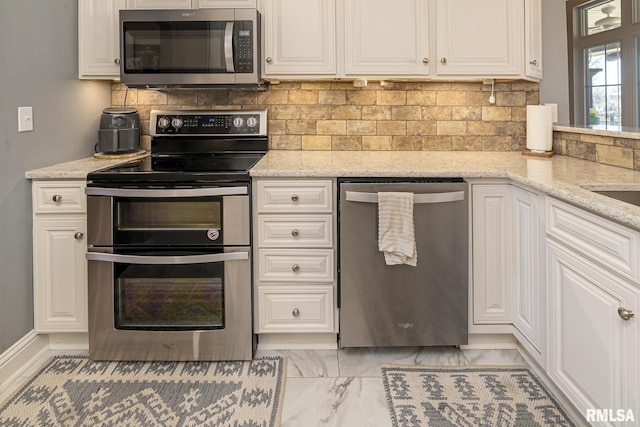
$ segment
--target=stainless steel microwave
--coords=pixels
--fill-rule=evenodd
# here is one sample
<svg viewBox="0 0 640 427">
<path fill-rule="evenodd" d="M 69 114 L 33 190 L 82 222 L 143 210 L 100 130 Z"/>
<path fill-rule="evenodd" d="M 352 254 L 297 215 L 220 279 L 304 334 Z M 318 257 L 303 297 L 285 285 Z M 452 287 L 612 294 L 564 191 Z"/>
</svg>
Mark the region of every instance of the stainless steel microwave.
<svg viewBox="0 0 640 427">
<path fill-rule="evenodd" d="M 196 9 L 192 10 L 120 10 L 120 49 L 121 55 L 120 74 L 121 82 L 131 87 L 170 88 L 209 86 L 260 85 L 260 13 L 255 9 Z"/>
</svg>

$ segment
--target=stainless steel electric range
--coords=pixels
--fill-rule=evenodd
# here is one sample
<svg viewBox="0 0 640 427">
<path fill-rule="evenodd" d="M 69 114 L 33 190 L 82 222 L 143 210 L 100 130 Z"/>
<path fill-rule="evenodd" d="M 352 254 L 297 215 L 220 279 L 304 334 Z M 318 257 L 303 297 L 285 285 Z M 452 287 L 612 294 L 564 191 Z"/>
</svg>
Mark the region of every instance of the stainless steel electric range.
<svg viewBox="0 0 640 427">
<path fill-rule="evenodd" d="M 89 355 L 93 360 L 247 360 L 253 357 L 256 343 L 252 328 L 251 206 L 249 169 L 268 151 L 266 111 L 235 110 L 231 111 L 152 111 L 150 117 L 151 153 L 148 157 L 91 173 L 87 176 Z"/>
</svg>

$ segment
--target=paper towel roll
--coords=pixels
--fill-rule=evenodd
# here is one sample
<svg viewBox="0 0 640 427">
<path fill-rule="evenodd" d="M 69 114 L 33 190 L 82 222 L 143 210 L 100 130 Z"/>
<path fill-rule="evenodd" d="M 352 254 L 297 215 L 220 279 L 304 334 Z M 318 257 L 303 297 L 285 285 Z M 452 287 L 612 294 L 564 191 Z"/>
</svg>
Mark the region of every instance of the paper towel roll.
<svg viewBox="0 0 640 427">
<path fill-rule="evenodd" d="M 551 107 L 546 105 L 527 105 L 526 120 L 527 120 L 526 129 L 526 148 L 534 152 L 544 152 L 552 150 L 553 136 L 553 111 Z"/>
</svg>

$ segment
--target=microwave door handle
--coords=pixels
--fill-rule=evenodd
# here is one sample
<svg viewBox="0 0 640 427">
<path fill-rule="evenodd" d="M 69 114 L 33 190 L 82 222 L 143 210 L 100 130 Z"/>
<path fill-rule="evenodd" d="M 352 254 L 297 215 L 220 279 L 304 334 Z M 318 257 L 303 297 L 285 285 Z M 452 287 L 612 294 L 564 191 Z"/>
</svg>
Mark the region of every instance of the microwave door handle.
<svg viewBox="0 0 640 427">
<path fill-rule="evenodd" d="M 464 200 L 464 191 L 453 191 L 455 192 L 435 193 L 414 194 L 414 204 L 421 204 L 444 203 Z M 347 201 L 367 203 L 378 203 L 378 197 L 377 193 L 370 193 L 346 191 L 345 200 Z"/>
<path fill-rule="evenodd" d="M 244 185 L 239 187 L 222 187 L 204 188 L 182 189 L 133 189 L 88 187 L 84 190 L 87 195 L 98 196 L 125 197 L 152 198 L 181 197 L 196 197 L 219 196 L 244 195 L 248 195 L 248 189 Z"/>
<path fill-rule="evenodd" d="M 249 260 L 249 251 L 240 251 L 238 252 L 232 252 L 217 254 L 191 255 L 185 256 L 148 256 L 128 255 L 93 252 L 86 252 L 86 260 L 110 262 L 114 263 L 156 265 L 160 264 L 165 265 L 195 264 L 212 263 L 239 260 Z"/>
<path fill-rule="evenodd" d="M 235 72 L 233 56 L 233 42 L 234 26 L 234 22 L 226 22 L 225 31 L 224 45 L 225 57 L 226 71 L 230 73 Z"/>
</svg>

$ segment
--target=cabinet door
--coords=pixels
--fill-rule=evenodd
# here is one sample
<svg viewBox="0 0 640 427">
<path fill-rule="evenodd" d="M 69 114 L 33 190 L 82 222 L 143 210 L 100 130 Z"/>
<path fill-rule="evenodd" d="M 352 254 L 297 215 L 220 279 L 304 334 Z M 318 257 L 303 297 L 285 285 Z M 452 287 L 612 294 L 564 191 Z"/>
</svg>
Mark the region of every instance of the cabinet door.
<svg viewBox="0 0 640 427">
<path fill-rule="evenodd" d="M 474 324 L 508 324 L 512 322 L 511 284 L 512 266 L 512 252 L 510 188 L 510 184 L 476 184 L 472 186 L 473 230 L 473 316 Z"/>
<path fill-rule="evenodd" d="M 384 0 L 345 0 L 345 74 L 401 75 L 425 75 L 429 73 L 428 34 L 428 13 L 427 0 L 400 0 L 392 2 Z"/>
<path fill-rule="evenodd" d="M 191 0 L 129 0 L 129 8 L 136 9 L 187 9 L 191 8 Z"/>
<path fill-rule="evenodd" d="M 525 0 L 525 72 L 526 76 L 541 79 L 542 77 L 542 33 L 541 29 L 542 23 L 542 0 Z"/>
<path fill-rule="evenodd" d="M 63 218 L 43 219 L 34 219 L 34 295 L 35 329 L 38 333 L 61 332 L 86 332 L 88 327 L 87 306 L 87 273 L 85 257 L 86 249 L 86 218 L 79 216 L 67 216 Z"/>
<path fill-rule="evenodd" d="M 544 326 L 544 311 L 545 283 L 543 259 L 544 228 L 540 198 L 538 195 L 517 187 L 512 186 L 513 200 L 513 210 L 514 270 L 513 274 L 514 284 L 513 288 L 514 296 L 514 325 L 516 329 L 516 335 L 523 346 L 535 357 L 537 362 L 544 366 L 544 355 L 542 333 Z"/>
<path fill-rule="evenodd" d="M 120 62 L 118 22 L 119 22 L 119 10 L 126 8 L 126 0 L 79 0 L 78 9 L 79 74 L 80 78 L 100 79 L 98 78 L 118 80 L 120 71 L 119 66 Z"/>
<path fill-rule="evenodd" d="M 265 47 L 264 51 L 265 63 L 264 72 L 265 76 L 286 75 L 296 74 L 301 75 L 336 75 L 335 28 L 335 0 L 273 0 L 265 2 L 263 17 Z"/>
<path fill-rule="evenodd" d="M 199 4 L 199 8 L 256 8 L 256 0 L 199 0 Z M 194 0 L 196 3 L 198 0 Z"/>
<path fill-rule="evenodd" d="M 437 46 L 437 75 L 519 75 L 522 69 L 524 42 L 524 19 L 523 0 L 437 0 L 436 14 L 437 18 L 436 38 Z"/>
<path fill-rule="evenodd" d="M 621 307 L 635 312 L 638 301 L 638 292 L 633 292 L 619 279 L 604 272 L 576 254 L 548 240 L 550 297 L 550 356 L 548 369 L 549 375 L 581 413 L 593 408 L 612 409 L 615 413 L 618 409 L 633 410 L 633 414 L 638 414 L 638 336 L 637 319 L 623 320 L 617 311 Z"/>
</svg>

